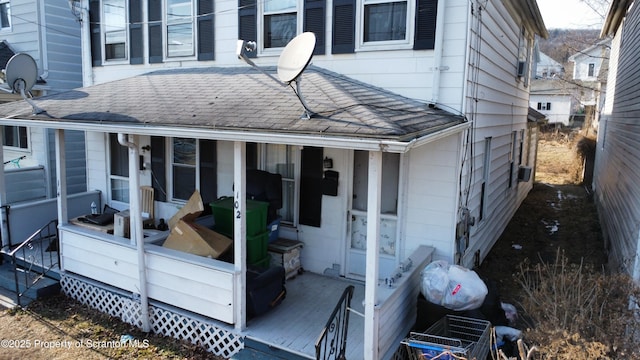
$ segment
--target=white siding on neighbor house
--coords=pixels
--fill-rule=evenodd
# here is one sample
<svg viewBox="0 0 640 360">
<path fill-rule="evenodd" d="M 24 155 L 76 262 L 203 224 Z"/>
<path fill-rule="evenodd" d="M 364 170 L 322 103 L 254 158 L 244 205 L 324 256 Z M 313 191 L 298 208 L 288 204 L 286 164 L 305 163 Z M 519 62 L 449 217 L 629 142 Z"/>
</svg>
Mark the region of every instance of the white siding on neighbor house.
<svg viewBox="0 0 640 360">
<path fill-rule="evenodd" d="M 469 267 L 486 256 L 525 197 L 527 192 L 519 190 L 521 186 L 531 186 L 516 182 L 509 188 L 509 156 L 512 132 L 526 128 L 529 100 L 529 79 L 517 77 L 518 56 L 521 28 L 509 15 L 502 2 L 498 1 L 487 2 L 487 9 L 481 12 L 481 24 L 472 26 L 472 33 L 470 62 L 474 65 L 468 80 L 468 118 L 474 122 L 473 137 L 474 157 L 464 165 L 472 167 L 471 195 L 467 205 L 476 221 L 475 225 L 471 227 L 469 245 L 464 255 L 462 264 Z M 483 220 L 478 219 L 481 203 L 481 186 L 484 170 L 484 137 L 491 137 L 491 157 L 488 181 L 486 185 L 486 209 Z M 468 181 L 469 172 L 467 168 L 463 185 Z M 531 37 L 530 43 L 533 44 L 533 34 L 526 34 Z M 517 165 L 514 169 L 514 179 L 517 174 Z M 478 84 L 474 84 L 473 79 L 477 76 Z M 476 55 L 479 48 L 482 55 Z M 528 64 L 533 56 L 529 54 Z M 479 260 L 475 255 L 479 250 Z"/>
<path fill-rule="evenodd" d="M 40 50 L 40 45 L 38 36 L 40 28 L 38 24 L 40 23 L 36 10 L 37 10 L 33 0 L 12 0 L 10 3 L 11 19 L 11 29 L 0 31 L 0 38 L 7 41 L 15 52 L 24 52 L 32 56 L 38 65 L 39 73 L 42 74 L 42 66 Z"/>
<path fill-rule="evenodd" d="M 546 115 L 549 123 L 560 123 L 568 127 L 571 113 L 571 95 L 540 95 L 532 94 L 530 97 L 530 106 L 534 109 L 543 114 Z M 542 110 L 537 107 L 538 103 L 551 104 L 551 110 Z"/>
<path fill-rule="evenodd" d="M 624 272 L 634 277 L 637 282 L 640 278 L 640 256 L 638 252 L 640 237 L 638 222 L 640 215 L 640 187 L 640 132 L 638 126 L 638 117 L 640 106 L 637 95 L 640 90 L 640 64 L 638 63 L 637 50 L 640 45 L 640 31 L 637 26 L 640 22 L 640 9 L 633 5 L 622 26 L 617 32 L 612 45 L 606 103 L 599 129 L 596 157 L 596 169 L 594 178 L 596 198 L 602 227 L 605 238 L 605 245 L 609 251 L 609 262 L 614 270 Z"/>
</svg>

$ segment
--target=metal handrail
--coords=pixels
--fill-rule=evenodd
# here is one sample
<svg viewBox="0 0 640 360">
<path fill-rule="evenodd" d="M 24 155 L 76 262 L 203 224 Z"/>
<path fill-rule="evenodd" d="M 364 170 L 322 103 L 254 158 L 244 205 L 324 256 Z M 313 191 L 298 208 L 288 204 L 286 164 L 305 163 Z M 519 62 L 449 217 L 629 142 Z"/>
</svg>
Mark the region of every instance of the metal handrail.
<svg viewBox="0 0 640 360">
<path fill-rule="evenodd" d="M 347 286 L 330 316 L 318 339 L 315 344 L 316 354 L 316 359 L 335 359 L 340 360 L 345 359 L 346 346 L 349 320 L 350 305 L 354 290 L 354 285 Z"/>
<path fill-rule="evenodd" d="M 58 220 L 52 220 L 34 233 L 30 237 L 8 253 L 12 260 L 14 267 L 14 275 L 18 305 L 21 306 L 21 297 L 32 287 L 46 275 L 49 271 L 60 263 L 60 252 L 56 251 L 55 259 L 50 250 L 49 255 L 49 266 L 45 267 L 45 254 L 46 249 L 53 245 L 58 246 Z M 18 278 L 18 259 L 24 264 L 24 291 L 20 292 L 20 282 Z M 26 255 L 26 250 L 34 250 L 35 244 L 39 245 L 39 254 L 31 254 L 28 258 Z M 32 272 L 37 275 L 30 284 L 29 276 Z M 22 252 L 22 258 L 18 258 L 19 252 Z"/>
</svg>

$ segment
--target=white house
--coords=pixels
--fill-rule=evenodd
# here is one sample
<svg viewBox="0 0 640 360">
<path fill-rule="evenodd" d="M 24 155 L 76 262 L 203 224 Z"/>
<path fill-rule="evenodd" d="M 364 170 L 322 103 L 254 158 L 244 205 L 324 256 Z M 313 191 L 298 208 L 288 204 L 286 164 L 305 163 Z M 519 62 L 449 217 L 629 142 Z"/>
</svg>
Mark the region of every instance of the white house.
<svg viewBox="0 0 640 360">
<path fill-rule="evenodd" d="M 544 53 L 536 50 L 536 73 L 535 75 L 536 79 L 550 79 L 559 78 L 564 75 L 564 68 L 561 64 Z"/>
<path fill-rule="evenodd" d="M 535 1 L 487 1 L 480 4 L 462 0 L 444 1 L 426 0 L 391 2 L 305 0 L 284 2 L 188 0 L 98 0 L 78 3 L 83 15 L 85 52 L 91 50 L 92 71 L 84 77 L 86 88 L 45 97 L 36 103 L 47 113 L 33 115 L 32 107 L 22 101 L 0 106 L 0 124 L 56 130 L 58 154 L 63 154 L 63 134 L 70 130 L 85 130 L 87 139 L 88 188 L 100 190 L 103 203 L 119 209 L 131 209 L 131 239 L 85 228 L 66 214 L 64 156 L 58 157 L 61 284 L 67 294 L 148 330 L 188 339 L 227 357 L 240 350 L 248 339 L 307 358 L 316 357 L 313 344 L 338 297 L 327 284 L 356 284 L 353 309 L 362 313 L 351 317 L 346 358 L 391 359 L 415 321 L 420 270 L 434 258 L 473 267 L 483 260 L 530 189 L 537 142 L 536 127 L 528 124 L 532 48 L 535 35 L 548 35 Z M 247 319 L 246 202 L 246 171 L 249 167 L 280 174 L 283 182 L 280 237 L 303 242 L 300 258 L 306 273 L 286 283 L 288 296 L 279 307 L 256 319 Z M 141 184 L 155 188 L 154 218 L 171 218 L 197 189 L 206 204 L 224 195 L 235 198 L 233 257 L 224 260 L 192 255 L 161 246 L 167 233 L 142 230 L 139 190 Z M 283 48 L 297 33 L 314 32 L 316 41 L 312 65 L 302 75 L 299 91 L 312 114 L 307 120 L 300 100 L 292 90 L 270 79 Z M 251 58 L 265 73 L 237 59 L 238 39 L 257 43 Z M 398 279 L 396 270 L 410 259 L 413 266 Z M 322 185 L 330 174 L 333 187 L 325 192 Z M 296 322 L 290 329 L 282 322 Z"/>
<path fill-rule="evenodd" d="M 640 22 L 640 11 L 633 1 L 613 0 L 600 36 L 605 37 L 612 36 L 605 104 L 601 114 L 598 132 L 594 181 L 595 197 L 609 257 L 609 262 L 614 269 L 632 276 L 636 282 L 640 281 L 640 256 L 639 252 L 640 232 L 637 226 L 637 220 L 640 215 L 640 196 L 636 189 L 640 176 L 635 170 L 639 164 L 638 156 L 640 137 L 637 128 L 637 110 L 640 106 L 635 89 L 640 81 L 636 60 L 640 37 L 638 26 Z"/>
<path fill-rule="evenodd" d="M 561 79 L 536 79 L 531 82 L 530 98 L 529 102 L 531 107 L 546 116 L 548 123 L 553 124 L 561 124 L 565 126 L 569 126 L 574 107 L 572 105 L 576 102 L 575 97 L 575 86 Z"/>
</svg>

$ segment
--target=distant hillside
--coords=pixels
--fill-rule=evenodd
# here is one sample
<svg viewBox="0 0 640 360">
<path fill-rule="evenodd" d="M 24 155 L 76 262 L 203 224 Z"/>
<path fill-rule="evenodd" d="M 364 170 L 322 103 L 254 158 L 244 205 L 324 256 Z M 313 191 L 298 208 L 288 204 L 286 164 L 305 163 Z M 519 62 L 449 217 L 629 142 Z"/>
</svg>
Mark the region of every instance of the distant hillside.
<svg viewBox="0 0 640 360">
<path fill-rule="evenodd" d="M 600 30 L 582 29 L 551 29 L 549 32 L 549 39 L 539 39 L 539 50 L 565 66 L 568 70 L 567 61 L 570 56 L 595 44 L 598 40 Z"/>
</svg>

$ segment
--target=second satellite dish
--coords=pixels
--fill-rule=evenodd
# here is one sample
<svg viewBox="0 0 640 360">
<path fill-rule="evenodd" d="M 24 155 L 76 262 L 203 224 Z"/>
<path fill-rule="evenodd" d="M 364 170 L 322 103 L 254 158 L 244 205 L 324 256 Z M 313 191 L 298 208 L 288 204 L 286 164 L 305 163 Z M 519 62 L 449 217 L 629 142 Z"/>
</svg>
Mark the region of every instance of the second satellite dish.
<svg viewBox="0 0 640 360">
<path fill-rule="evenodd" d="M 27 54 L 23 53 L 19 53 L 12 56 L 8 61 L 5 68 L 6 78 L 7 83 L 11 88 L 14 91 L 18 93 L 22 90 L 26 92 L 30 91 L 35 84 L 37 79 L 37 66 L 35 60 Z"/>
<path fill-rule="evenodd" d="M 288 83 L 296 79 L 306 68 L 310 63 L 316 43 L 316 37 L 314 33 L 310 32 L 304 32 L 290 41 L 283 50 L 279 58 L 277 68 L 277 73 L 280 80 L 286 83 Z"/>
<path fill-rule="evenodd" d="M 34 115 L 44 112 L 25 94 L 32 89 L 36 82 L 37 78 L 37 65 L 34 59 L 26 53 L 19 53 L 12 56 L 8 61 L 5 67 L 6 80 L 13 92 L 20 93 L 24 100 L 28 102 L 32 106 Z"/>
</svg>

